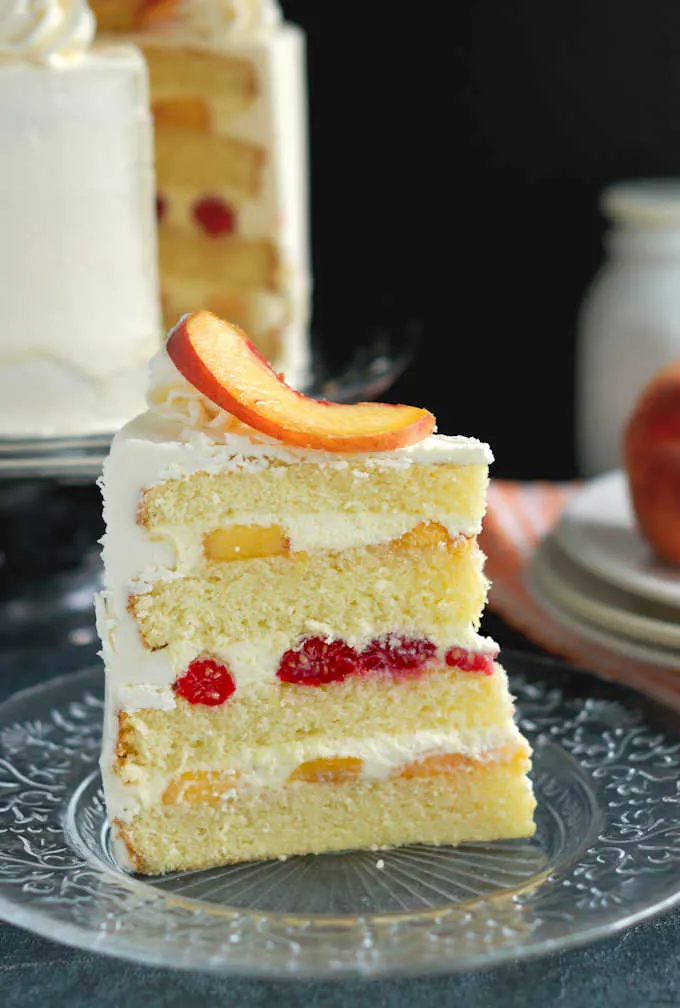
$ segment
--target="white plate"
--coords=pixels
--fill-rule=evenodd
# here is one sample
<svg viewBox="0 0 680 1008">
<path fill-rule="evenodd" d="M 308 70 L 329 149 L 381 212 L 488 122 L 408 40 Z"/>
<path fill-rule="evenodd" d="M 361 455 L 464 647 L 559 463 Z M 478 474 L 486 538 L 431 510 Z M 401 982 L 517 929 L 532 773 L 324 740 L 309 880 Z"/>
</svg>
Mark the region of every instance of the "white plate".
<svg viewBox="0 0 680 1008">
<path fill-rule="evenodd" d="M 591 574 L 568 558 L 553 535 L 549 535 L 539 547 L 540 556 L 538 560 L 544 575 L 552 580 L 551 594 L 558 596 L 560 603 L 575 615 L 584 618 L 606 630 L 623 634 L 640 642 L 678 650 L 678 659 L 680 665 L 680 615 L 675 607 L 651 601 L 621 590 Z"/>
<path fill-rule="evenodd" d="M 655 559 L 650 549 L 638 532 L 631 506 L 626 478 L 622 471 L 617 470 L 590 481 L 568 503 L 555 530 L 555 536 L 564 551 L 571 559 L 602 579 L 642 598 L 650 599 L 680 608 L 680 569 L 664 565 Z"/>
<path fill-rule="evenodd" d="M 680 669 L 680 651 L 648 644 L 600 626 L 571 609 L 569 604 L 574 598 L 560 577 L 555 575 L 545 558 L 546 554 L 541 545 L 534 553 L 527 569 L 526 579 L 528 587 L 537 604 L 552 618 L 563 627 L 586 640 L 608 649 L 614 653 L 646 663 L 665 668 Z"/>
</svg>

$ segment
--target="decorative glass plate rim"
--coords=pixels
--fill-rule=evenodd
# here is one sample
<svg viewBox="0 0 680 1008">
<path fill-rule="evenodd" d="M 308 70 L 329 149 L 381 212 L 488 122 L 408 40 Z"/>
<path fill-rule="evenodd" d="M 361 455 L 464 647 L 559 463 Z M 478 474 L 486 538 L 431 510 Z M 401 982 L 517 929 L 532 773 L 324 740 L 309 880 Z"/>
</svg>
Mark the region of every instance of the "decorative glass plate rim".
<svg viewBox="0 0 680 1008">
<path fill-rule="evenodd" d="M 613 821 L 601 818 L 579 863 L 551 871 L 540 883 L 513 891 L 506 900 L 492 894 L 480 900 L 423 911 L 325 916 L 219 907 L 204 912 L 195 900 L 169 893 L 103 863 L 92 865 L 69 835 L 62 801 L 58 817 L 61 840 L 83 859 L 61 877 L 61 886 L 73 886 L 73 899 L 64 906 L 101 897 L 101 892 L 86 893 L 77 873 L 131 893 L 142 886 L 147 894 L 122 913 L 108 915 L 106 926 L 95 931 L 81 924 L 55 919 L 42 909 L 40 887 L 54 871 L 45 859 L 34 861 L 36 889 L 26 906 L 6 891 L 20 879 L 6 879 L 7 852 L 0 844 L 0 918 L 65 944 L 147 964 L 274 979 L 397 976 L 468 970 L 532 958 L 597 940 L 670 908 L 680 901 L 680 825 L 677 814 L 669 827 L 657 815 L 659 808 L 680 802 L 674 790 L 664 793 L 664 783 L 676 780 L 680 763 L 680 724 L 677 715 L 641 695 L 553 659 L 506 651 L 524 730 L 537 739 L 540 752 L 545 741 L 566 754 L 588 783 L 598 779 L 597 797 L 613 786 L 619 815 L 619 834 L 605 836 Z M 91 727 L 101 715 L 101 702 L 87 692 L 104 684 L 101 668 L 91 667 L 41 683 L 12 695 L 0 705 L 0 742 L 24 728 L 40 732 L 38 721 L 11 721 L 12 710 L 66 690 L 80 690 L 66 703 L 68 718 L 56 708 L 58 729 L 71 734 L 66 748 L 86 773 L 75 790 L 85 788 L 96 772 L 97 738 Z M 572 929 L 564 905 L 537 917 L 546 934 L 523 943 L 510 940 L 523 912 L 539 905 L 542 887 L 555 883 L 573 899 L 589 900 L 582 922 Z M 198 955 L 180 955 L 167 937 L 194 937 L 215 920 L 230 934 L 219 955 L 198 946 Z M 161 943 L 143 945 L 124 931 L 126 920 L 144 928 L 160 907 Z M 507 929 L 510 941 L 497 947 L 485 946 L 480 926 Z M 244 938 L 261 944 L 262 959 L 252 955 L 247 962 L 232 954 Z M 29 845 L 22 848 L 25 873 L 31 886 Z M 0 829 L 7 836 L 7 807 L 0 808 Z M 7 757 L 0 759 L 3 774 L 10 765 Z M 350 939 L 346 948 L 337 944 L 343 936 Z M 633 898 L 622 891 L 632 883 Z M 621 759 L 632 752 L 632 764 Z M 646 878 L 639 895 L 640 875 Z"/>
</svg>

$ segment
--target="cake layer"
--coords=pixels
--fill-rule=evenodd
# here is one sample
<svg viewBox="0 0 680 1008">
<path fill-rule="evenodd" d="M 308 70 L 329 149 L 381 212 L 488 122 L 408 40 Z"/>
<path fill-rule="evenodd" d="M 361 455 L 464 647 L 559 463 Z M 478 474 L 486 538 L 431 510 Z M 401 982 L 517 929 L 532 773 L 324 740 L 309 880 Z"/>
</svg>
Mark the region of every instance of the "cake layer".
<svg viewBox="0 0 680 1008">
<path fill-rule="evenodd" d="M 257 472 L 255 455 L 248 456 L 245 444 L 241 466 L 234 464 L 222 473 L 197 472 L 184 478 L 169 479 L 143 491 L 137 519 L 148 533 L 163 533 L 174 526 L 189 526 L 209 530 L 234 520 L 240 523 L 283 521 L 288 516 L 300 516 L 307 521 L 311 516 L 322 515 L 324 521 L 335 515 L 346 518 L 356 515 L 362 525 L 372 516 L 378 526 L 386 517 L 411 516 L 416 522 L 436 521 L 446 525 L 449 530 L 472 536 L 480 531 L 488 482 L 488 464 L 465 464 L 443 461 L 430 465 L 409 464 L 406 453 L 402 454 L 403 465 L 376 456 L 360 457 L 349 460 L 322 458 L 322 465 L 302 457 L 296 465 L 274 457 Z"/>
<path fill-rule="evenodd" d="M 140 812 L 128 822 L 114 821 L 117 856 L 136 870 L 152 874 L 257 859 L 358 848 L 393 847 L 413 842 L 447 844 L 533 835 L 534 799 L 526 773 L 530 764 L 524 751 L 511 758 L 494 761 L 463 761 L 448 771 L 423 776 L 406 774 L 384 780 L 362 780 L 339 783 L 316 783 L 304 780 L 293 781 L 281 788 L 235 788 L 223 793 L 218 804 L 182 802 L 161 804 Z"/>
<path fill-rule="evenodd" d="M 174 774 L 189 765 L 197 769 L 227 770 L 246 766 L 257 749 L 270 749 L 274 766 L 332 755 L 362 755 L 356 745 L 350 753 L 347 740 L 390 736 L 408 738 L 424 732 L 423 746 L 441 749 L 438 738 L 445 738 L 447 751 L 481 752 L 517 737 L 512 721 L 513 709 L 504 671 L 496 664 L 493 675 L 442 669 L 395 681 L 391 676 L 353 678 L 308 688 L 273 680 L 264 691 L 238 690 L 221 706 L 192 705 L 180 696 L 173 710 L 143 709 L 119 712 L 115 733 L 115 772 L 124 780 L 157 765 Z"/>
<path fill-rule="evenodd" d="M 145 645 L 149 650 L 167 649 L 171 655 L 221 653 L 236 642 L 280 643 L 282 653 L 300 639 L 310 635 L 342 639 L 355 648 L 386 633 L 395 632 L 428 639 L 440 648 L 464 638 L 471 625 L 477 628 L 488 588 L 483 572 L 483 556 L 475 540 L 462 538 L 453 542 L 441 526 L 426 523 L 395 542 L 338 552 L 321 550 L 263 557 L 243 561 L 206 564 L 209 569 L 205 576 L 178 576 L 152 582 L 148 590 L 132 591 L 127 605 L 136 622 Z"/>
<path fill-rule="evenodd" d="M 179 228 L 174 230 L 168 227 L 159 232 L 159 256 L 161 268 L 170 279 L 176 275 L 181 281 L 185 274 L 199 273 L 203 283 L 210 282 L 214 285 L 223 285 L 226 291 L 235 293 L 256 291 L 262 289 L 273 290 L 278 259 L 275 246 L 267 239 L 251 239 L 229 236 L 213 239 L 209 245 L 198 237 Z"/>
<path fill-rule="evenodd" d="M 198 192 L 207 193 L 218 187 L 237 200 L 258 196 L 262 187 L 261 175 L 265 159 L 265 151 L 256 144 L 225 136 L 215 137 L 194 130 L 173 126 L 164 126 L 156 131 L 156 148 L 157 166 L 169 191 L 175 186 L 184 187 L 194 184 Z M 180 236 L 197 247 L 188 263 L 195 268 L 210 262 L 210 253 L 215 241 L 183 231 Z M 172 265 L 180 270 L 182 264 L 180 260 Z M 163 250 L 163 228 L 159 234 Z M 272 244 L 268 239 L 262 238 L 263 244 Z M 233 269 L 237 261 L 236 257 L 231 264 Z M 197 251 L 200 245 L 202 255 Z M 171 247 L 178 251 L 176 245 Z"/>
<path fill-rule="evenodd" d="M 247 59 L 188 45 L 173 46 L 172 41 L 160 45 L 146 42 L 141 35 L 139 40 L 147 60 L 154 99 L 186 95 L 191 97 L 204 95 L 215 96 L 219 102 L 230 105 L 228 113 L 222 110 L 222 116 L 225 121 L 240 114 L 246 110 L 257 95 L 257 76 L 252 62 Z M 178 73 L 178 61 L 182 62 Z"/>
</svg>

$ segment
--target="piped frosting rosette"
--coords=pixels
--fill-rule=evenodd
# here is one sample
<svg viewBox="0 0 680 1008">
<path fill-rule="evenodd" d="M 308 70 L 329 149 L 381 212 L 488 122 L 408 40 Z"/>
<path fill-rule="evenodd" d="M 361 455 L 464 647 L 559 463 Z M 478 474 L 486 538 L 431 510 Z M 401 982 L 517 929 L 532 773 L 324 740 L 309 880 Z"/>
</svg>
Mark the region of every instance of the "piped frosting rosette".
<svg viewBox="0 0 680 1008">
<path fill-rule="evenodd" d="M 88 49 L 95 32 L 95 20 L 93 14 L 85 0 L 0 0 L 0 59 L 19 59 L 46 63 L 79 58 Z"/>
<path fill-rule="evenodd" d="M 226 33 L 245 36 L 266 31 L 281 21 L 281 12 L 276 0 L 186 0 L 178 4 L 176 22 L 189 30 L 201 36 L 210 37 L 216 33 L 221 34 Z"/>
</svg>

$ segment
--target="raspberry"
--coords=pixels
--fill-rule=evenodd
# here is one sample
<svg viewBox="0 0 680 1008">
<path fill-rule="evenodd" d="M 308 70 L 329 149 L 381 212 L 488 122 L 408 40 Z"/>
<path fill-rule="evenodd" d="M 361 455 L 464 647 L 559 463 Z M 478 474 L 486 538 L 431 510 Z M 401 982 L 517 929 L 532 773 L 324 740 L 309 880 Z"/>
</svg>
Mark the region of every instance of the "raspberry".
<svg viewBox="0 0 680 1008">
<path fill-rule="evenodd" d="M 232 677 L 225 666 L 212 659 L 204 658 L 192 661 L 185 672 L 177 679 L 174 685 L 175 692 L 192 704 L 201 704 L 211 706 L 216 706 L 225 702 L 235 691 L 235 685 Z"/>
<path fill-rule="evenodd" d="M 476 672 L 480 672 L 486 675 L 493 675 L 493 665 L 496 654 L 480 653 L 469 650 L 459 647 L 452 647 L 447 651 L 445 659 L 446 663 L 449 667 L 456 667 L 464 671 Z"/>
<path fill-rule="evenodd" d="M 297 648 L 289 650 L 282 656 L 277 674 L 278 678 L 285 682 L 300 685 L 316 686 L 327 683 L 341 681 L 359 671 L 358 657 L 355 651 L 341 640 L 328 642 L 318 637 L 305 638 Z"/>
<path fill-rule="evenodd" d="M 193 216 L 209 236 L 218 236 L 222 234 L 231 234 L 235 229 L 236 219 L 234 209 L 218 197 L 207 196 L 195 203 L 192 209 Z"/>
<path fill-rule="evenodd" d="M 167 211 L 167 201 L 163 195 L 157 192 L 156 197 L 156 215 L 158 223 L 162 223 Z"/>
<path fill-rule="evenodd" d="M 360 655 L 362 670 L 371 672 L 378 671 L 398 673 L 418 671 L 431 662 L 436 653 L 436 646 L 428 639 L 409 638 L 394 634 L 371 641 Z"/>
</svg>

